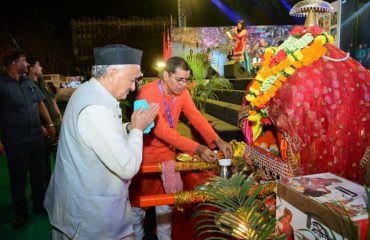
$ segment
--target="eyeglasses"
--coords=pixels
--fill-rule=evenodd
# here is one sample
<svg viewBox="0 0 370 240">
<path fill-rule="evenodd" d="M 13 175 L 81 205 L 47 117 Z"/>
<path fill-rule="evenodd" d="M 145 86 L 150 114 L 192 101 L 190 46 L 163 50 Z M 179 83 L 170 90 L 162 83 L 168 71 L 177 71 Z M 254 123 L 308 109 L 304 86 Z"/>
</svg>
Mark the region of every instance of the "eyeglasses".
<svg viewBox="0 0 370 240">
<path fill-rule="evenodd" d="M 185 84 L 187 84 L 191 81 L 189 79 L 181 78 L 176 78 L 171 75 L 171 78 L 175 80 L 177 83 L 182 84 L 180 83 Z"/>
</svg>

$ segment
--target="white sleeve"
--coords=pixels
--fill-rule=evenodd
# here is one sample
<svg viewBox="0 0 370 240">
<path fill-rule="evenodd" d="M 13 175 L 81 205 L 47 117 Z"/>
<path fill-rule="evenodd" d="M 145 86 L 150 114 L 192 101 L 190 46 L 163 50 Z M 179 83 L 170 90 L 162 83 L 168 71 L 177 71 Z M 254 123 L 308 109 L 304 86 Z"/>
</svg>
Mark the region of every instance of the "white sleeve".
<svg viewBox="0 0 370 240">
<path fill-rule="evenodd" d="M 142 159 L 143 133 L 137 129 L 132 129 L 128 135 L 125 129 L 121 122 L 121 119 L 116 116 L 113 111 L 103 106 L 97 105 L 90 105 L 81 111 L 78 120 L 78 130 L 84 142 L 89 146 L 108 169 L 113 172 L 122 179 L 131 179 L 138 171 L 140 167 Z"/>
</svg>

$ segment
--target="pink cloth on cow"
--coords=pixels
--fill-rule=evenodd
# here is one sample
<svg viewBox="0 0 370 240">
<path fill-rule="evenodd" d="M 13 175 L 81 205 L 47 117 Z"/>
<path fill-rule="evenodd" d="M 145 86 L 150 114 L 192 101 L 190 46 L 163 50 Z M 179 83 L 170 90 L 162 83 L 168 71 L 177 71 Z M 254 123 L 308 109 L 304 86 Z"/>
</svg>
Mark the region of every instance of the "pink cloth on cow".
<svg viewBox="0 0 370 240">
<path fill-rule="evenodd" d="M 306 175 L 325 172 L 330 172 L 353 181 L 362 182 L 363 170 L 359 164 L 370 142 L 370 72 L 354 59 L 345 57 L 346 53 L 331 44 L 325 44 L 329 52 L 325 55 L 331 59 L 322 58 L 310 65 L 301 67 L 295 71 L 276 93 L 269 106 L 269 116 L 280 131 L 288 133 L 291 138 L 292 150 L 296 153 L 301 153 L 300 168 L 302 175 Z M 334 59 L 346 59 L 338 61 Z"/>
<path fill-rule="evenodd" d="M 177 163 L 173 160 L 168 160 L 170 161 L 166 161 L 162 162 L 162 179 L 164 188 L 166 193 L 174 193 L 181 192 L 183 189 L 183 184 L 180 173 L 175 171 L 175 163 Z"/>
</svg>

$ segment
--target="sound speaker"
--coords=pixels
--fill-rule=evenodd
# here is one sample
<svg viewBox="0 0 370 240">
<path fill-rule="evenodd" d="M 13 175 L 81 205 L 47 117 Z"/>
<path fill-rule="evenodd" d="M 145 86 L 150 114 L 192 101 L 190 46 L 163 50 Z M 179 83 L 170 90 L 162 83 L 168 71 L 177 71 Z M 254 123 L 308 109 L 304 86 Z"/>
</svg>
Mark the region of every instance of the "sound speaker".
<svg viewBox="0 0 370 240">
<path fill-rule="evenodd" d="M 220 77 L 220 75 L 216 69 L 215 69 L 211 66 L 210 65 L 207 69 L 207 74 L 206 78 L 209 79 L 211 79 L 213 76 Z"/>
<path fill-rule="evenodd" d="M 245 66 L 243 65 L 238 61 L 232 60 L 233 61 L 226 62 L 224 66 L 224 76 L 227 78 L 245 78 L 249 77 L 249 74 Z"/>
</svg>

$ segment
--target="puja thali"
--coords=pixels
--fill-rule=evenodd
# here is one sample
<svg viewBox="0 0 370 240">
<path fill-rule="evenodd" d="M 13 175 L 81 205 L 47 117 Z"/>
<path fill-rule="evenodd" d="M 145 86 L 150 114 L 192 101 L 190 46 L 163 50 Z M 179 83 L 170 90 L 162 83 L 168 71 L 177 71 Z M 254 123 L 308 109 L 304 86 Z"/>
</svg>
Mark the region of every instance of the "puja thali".
<svg viewBox="0 0 370 240">
<path fill-rule="evenodd" d="M 190 154 L 182 153 L 178 153 L 176 156 L 176 160 L 181 162 L 196 161 L 202 161 L 199 156 L 195 154 L 192 156 L 188 155 Z M 214 152 L 217 154 L 217 159 L 221 159 L 225 158 L 223 152 L 218 150 Z"/>
<path fill-rule="evenodd" d="M 184 153 L 180 153 L 176 155 L 176 160 L 183 162 L 192 161 L 193 157 L 188 154 Z"/>
</svg>

